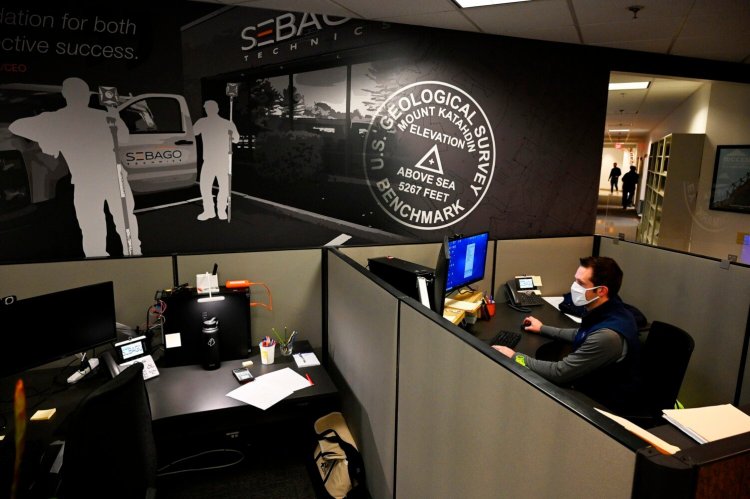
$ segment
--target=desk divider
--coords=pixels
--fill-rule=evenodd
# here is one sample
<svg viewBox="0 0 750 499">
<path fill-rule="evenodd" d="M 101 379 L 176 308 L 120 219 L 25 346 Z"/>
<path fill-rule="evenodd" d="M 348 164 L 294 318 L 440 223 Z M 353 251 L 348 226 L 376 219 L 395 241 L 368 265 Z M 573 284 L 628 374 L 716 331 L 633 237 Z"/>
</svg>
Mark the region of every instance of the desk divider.
<svg viewBox="0 0 750 499">
<path fill-rule="evenodd" d="M 117 321 L 133 328 L 144 323 L 147 310 L 154 302 L 155 290 L 172 286 L 172 257 L 138 257 L 136 258 L 103 259 L 12 265 L 0 265 L 0 296 L 15 295 L 21 299 L 106 281 L 113 281 Z M 81 304 L 82 313 L 85 313 L 85 304 Z"/>
<path fill-rule="evenodd" d="M 520 367 L 504 362 L 471 335 L 435 317 L 415 301 L 405 297 L 337 250 L 330 250 L 327 264 L 329 369 L 342 394 L 344 414 L 363 455 L 371 497 L 491 497 L 521 494 L 531 497 L 630 497 L 635 463 L 635 450 L 643 443 L 617 425 L 571 398 L 561 403 L 562 390 L 528 372 L 518 373 Z"/>
<path fill-rule="evenodd" d="M 257 346 L 263 336 L 270 335 L 272 326 L 278 330 L 286 325 L 290 330 L 298 329 L 301 339 L 308 340 L 314 348 L 322 347 L 322 304 L 321 249 L 288 250 L 219 254 L 177 256 L 180 283 L 188 282 L 191 286 L 195 286 L 196 274 L 212 271 L 214 263 L 218 265 L 219 284 L 223 285 L 225 281 L 246 279 L 257 283 L 265 283 L 271 291 L 273 299 L 273 310 L 258 306 L 251 308 L 251 346 Z M 268 294 L 262 285 L 251 286 L 251 301 L 268 304 Z"/>
<path fill-rule="evenodd" d="M 641 309 L 650 322 L 656 320 L 676 325 L 686 331 L 695 339 L 695 346 L 681 390 L 679 399 L 687 407 L 691 407 L 731 403 L 742 405 L 750 403 L 750 368 L 748 364 L 747 342 L 750 306 L 750 267 L 733 264 L 724 269 L 718 260 L 629 242 L 601 238 L 600 255 L 614 258 L 623 270 L 624 276 L 621 296 L 627 302 Z"/>
<path fill-rule="evenodd" d="M 630 498 L 636 461 L 634 452 L 481 350 L 490 348 L 473 346 L 469 333 L 454 334 L 407 303 L 401 302 L 399 347 L 396 498 L 422 497 L 441 498 L 466 497 L 551 497 L 576 499 L 585 497 Z"/>
<path fill-rule="evenodd" d="M 363 456 L 369 492 L 372 498 L 392 497 L 394 486 L 395 439 L 397 372 L 398 298 L 375 281 L 374 277 L 352 260 L 336 250 L 328 251 L 328 362 L 327 368 L 341 393 L 343 413 Z"/>
</svg>

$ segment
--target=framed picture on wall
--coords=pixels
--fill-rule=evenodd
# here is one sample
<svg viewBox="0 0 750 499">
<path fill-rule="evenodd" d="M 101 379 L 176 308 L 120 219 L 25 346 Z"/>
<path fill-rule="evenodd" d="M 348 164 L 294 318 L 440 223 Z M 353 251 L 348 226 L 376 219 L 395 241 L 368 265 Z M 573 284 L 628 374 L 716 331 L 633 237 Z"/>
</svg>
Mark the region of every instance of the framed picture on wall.
<svg viewBox="0 0 750 499">
<path fill-rule="evenodd" d="M 750 213 L 750 145 L 721 145 L 717 147 L 709 209 L 746 213 Z"/>
</svg>

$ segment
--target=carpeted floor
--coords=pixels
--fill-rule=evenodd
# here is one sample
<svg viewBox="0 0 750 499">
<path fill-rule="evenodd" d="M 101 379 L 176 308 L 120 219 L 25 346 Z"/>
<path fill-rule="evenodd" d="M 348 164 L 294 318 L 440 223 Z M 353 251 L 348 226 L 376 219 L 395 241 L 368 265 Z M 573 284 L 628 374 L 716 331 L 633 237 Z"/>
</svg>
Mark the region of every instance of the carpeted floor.
<svg viewBox="0 0 750 499">
<path fill-rule="evenodd" d="M 157 485 L 157 498 L 162 499 L 232 499 L 236 498 L 251 499 L 315 499 L 317 494 L 310 477 L 307 459 L 312 462 L 312 455 L 304 457 L 297 450 L 290 452 L 280 448 L 261 456 L 255 449 L 246 449 L 242 452 L 245 456 L 242 462 L 224 468 L 201 471 L 196 471 L 160 476 Z M 218 467 L 236 461 L 240 454 L 225 452 L 205 456 L 182 466 L 192 468 Z M 178 466 L 172 469 L 183 469 Z"/>
</svg>

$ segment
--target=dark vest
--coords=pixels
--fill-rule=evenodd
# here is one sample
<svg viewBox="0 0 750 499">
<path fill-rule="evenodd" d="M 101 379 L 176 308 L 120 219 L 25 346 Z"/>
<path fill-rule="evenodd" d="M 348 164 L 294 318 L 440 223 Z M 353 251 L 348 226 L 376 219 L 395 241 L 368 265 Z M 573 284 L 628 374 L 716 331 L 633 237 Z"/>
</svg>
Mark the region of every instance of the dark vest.
<svg viewBox="0 0 750 499">
<path fill-rule="evenodd" d="M 580 347 L 589 335 L 603 329 L 610 329 L 621 335 L 627 343 L 627 355 L 623 360 L 605 366 L 574 381 L 572 387 L 614 411 L 622 412 L 636 403 L 640 381 L 638 372 L 640 352 L 640 344 L 636 322 L 632 314 L 626 309 L 618 296 L 614 296 L 605 303 L 593 309 L 584 317 L 573 344 L 574 350 Z"/>
</svg>

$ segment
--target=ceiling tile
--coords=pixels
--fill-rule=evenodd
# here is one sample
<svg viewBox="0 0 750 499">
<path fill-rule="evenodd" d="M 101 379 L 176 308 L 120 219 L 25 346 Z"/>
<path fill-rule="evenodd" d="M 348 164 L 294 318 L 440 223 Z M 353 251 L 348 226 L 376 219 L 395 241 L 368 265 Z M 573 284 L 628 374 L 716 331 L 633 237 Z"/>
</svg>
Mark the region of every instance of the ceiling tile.
<svg viewBox="0 0 750 499">
<path fill-rule="evenodd" d="M 234 3 L 246 7 L 284 11 L 297 12 L 310 12 L 314 13 L 349 17 L 353 16 L 352 12 L 344 8 L 329 0 L 285 0 L 281 1 L 275 0 L 262 0 L 226 1 L 222 0 L 222 3 Z"/>
<path fill-rule="evenodd" d="M 490 7 L 481 7 L 463 10 L 463 13 L 479 26 L 484 32 L 491 33 L 520 32 L 527 30 L 538 30 L 555 29 L 561 26 L 573 26 L 573 20 L 565 0 L 538 0 L 530 2 L 502 5 Z"/>
<path fill-rule="evenodd" d="M 364 18 L 371 19 L 376 19 L 391 18 L 400 16 L 432 13 L 454 11 L 459 9 L 449 0 L 413 0 L 401 1 L 387 0 L 383 1 L 361 0 L 332 0 L 336 3 L 345 6 Z"/>
<path fill-rule="evenodd" d="M 633 13 L 628 10 L 629 6 L 638 5 L 643 7 L 637 14 L 637 20 L 653 20 L 658 19 L 681 18 L 687 15 L 694 0 L 604 0 L 571 0 L 577 18 L 580 24 L 592 24 L 626 22 L 633 19 Z"/>
<path fill-rule="evenodd" d="M 666 38 L 671 40 L 679 32 L 680 22 L 678 19 L 656 20 L 637 19 L 639 20 L 629 20 L 622 22 L 616 22 L 605 24 L 581 24 L 580 28 L 582 33 L 584 43 L 588 43 L 600 45 L 604 43 L 625 42 L 658 38 Z"/>
<path fill-rule="evenodd" d="M 379 20 L 391 22 L 421 26 L 427 26 L 465 31 L 477 32 L 477 27 L 458 12 L 444 12 L 440 13 L 436 13 L 416 15 L 406 15 L 389 18 L 379 18 Z"/>
</svg>

